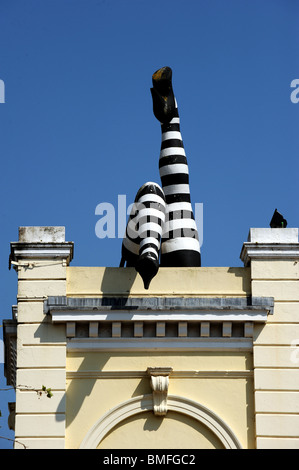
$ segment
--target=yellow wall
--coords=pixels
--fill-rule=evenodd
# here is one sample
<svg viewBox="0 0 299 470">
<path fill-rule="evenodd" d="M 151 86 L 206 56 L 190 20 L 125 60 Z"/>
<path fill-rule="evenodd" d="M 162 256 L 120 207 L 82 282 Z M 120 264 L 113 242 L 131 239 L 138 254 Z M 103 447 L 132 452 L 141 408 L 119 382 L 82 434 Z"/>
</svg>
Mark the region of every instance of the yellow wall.
<svg viewBox="0 0 299 470">
<path fill-rule="evenodd" d="M 16 400 L 15 447 L 22 449 L 24 444 L 27 448 L 64 448 L 65 430 L 66 342 L 64 325 L 53 325 L 50 318 L 44 315 L 44 299 L 49 295 L 66 295 L 66 268 L 64 260 L 40 260 L 22 259 L 22 266 L 18 266 L 18 312 L 17 347 Z M 44 396 L 38 398 L 36 390 L 40 390 L 43 385 L 53 388 L 54 394 L 51 400 Z M 33 265 L 30 268 L 26 267 L 29 263 Z"/>
<path fill-rule="evenodd" d="M 182 397 L 209 410 L 233 432 L 243 448 L 299 448 L 299 395 L 298 354 L 299 322 L 298 317 L 299 293 L 298 242 L 285 241 L 276 246 L 255 240 L 243 245 L 247 268 L 161 268 L 151 283 L 150 289 L 145 291 L 140 277 L 133 268 L 78 267 L 68 266 L 72 251 L 72 244 L 55 239 L 48 240 L 48 229 L 39 228 L 40 233 L 45 233 L 45 246 L 40 244 L 39 238 L 32 244 L 25 239 L 13 245 L 12 250 L 17 266 L 18 280 L 16 428 L 16 439 L 30 448 L 78 448 L 95 423 L 109 411 L 126 403 L 136 402 L 135 397 L 149 397 L 153 396 L 147 367 L 171 367 L 168 394 L 169 398 Z M 75 351 L 69 348 L 72 325 L 54 324 L 50 315 L 44 315 L 44 301 L 49 296 L 89 297 L 111 296 L 129 297 L 275 297 L 274 314 L 268 316 L 266 324 L 254 324 L 252 351 L 234 349 L 229 351 L 205 349 L 172 351 L 147 350 L 110 352 L 85 348 Z M 108 448 L 124 447 L 128 448 L 221 447 L 219 439 L 197 420 L 186 413 L 170 410 L 165 417 L 154 416 L 153 409 L 144 411 L 120 421 L 96 446 Z M 52 388 L 53 396 L 50 400 L 43 396 L 38 398 L 36 392 L 43 384 Z M 17 441 L 14 447 L 23 448 Z M 287 229 L 283 229 L 282 235 L 288 234 Z M 277 251 L 273 260 L 273 249 Z"/>
<path fill-rule="evenodd" d="M 252 294 L 256 296 L 273 296 L 275 300 L 274 316 L 269 316 L 266 328 L 255 326 L 254 345 L 256 424 L 257 444 L 258 448 L 299 448 L 299 371 L 298 367 L 299 361 L 298 347 L 299 341 L 299 260 L 256 260 L 251 262 L 252 276 Z"/>
<path fill-rule="evenodd" d="M 250 269 L 246 268 L 221 267 L 201 268 L 160 268 L 157 275 L 152 281 L 148 290 L 144 289 L 142 280 L 134 268 L 88 267 L 67 266 L 67 295 L 71 297 L 89 297 L 112 296 L 116 295 L 141 297 L 146 296 L 182 296 L 187 297 L 210 296 L 208 297 L 216 296 L 239 297 L 251 294 Z"/>
<path fill-rule="evenodd" d="M 175 354 L 171 353 L 119 353 L 76 353 L 68 354 L 67 363 L 67 378 L 68 376 L 67 399 L 66 447 L 71 448 L 78 447 L 91 426 L 108 410 L 132 397 L 151 393 L 150 382 L 146 371 L 148 367 L 173 367 L 169 382 L 169 394 L 185 397 L 200 403 L 221 417 L 236 435 L 244 448 L 254 447 L 252 357 L 251 353 L 211 353 L 184 352 Z M 110 436 L 105 445 L 112 445 L 116 447 L 130 446 L 135 449 L 138 441 L 140 447 L 159 447 L 161 443 L 168 448 L 190 447 L 191 443 L 200 445 L 193 436 L 194 428 L 190 428 L 192 440 L 180 440 L 179 435 L 174 439 L 173 433 L 169 433 L 168 416 L 156 418 L 151 412 L 153 423 L 149 424 L 148 416 L 140 416 L 140 421 L 134 417 L 130 425 L 130 440 L 121 441 L 122 432 L 117 433 L 114 437 Z M 159 431 L 144 440 L 140 434 L 141 423 L 145 418 L 150 429 L 155 428 L 155 423 L 160 422 Z M 169 418 L 181 421 L 182 417 L 173 412 Z M 169 436 L 168 442 L 165 441 L 165 435 Z M 135 429 L 132 423 L 137 424 Z"/>
<path fill-rule="evenodd" d="M 151 393 L 150 381 L 146 371 L 148 367 L 173 367 L 173 372 L 170 377 L 168 394 L 186 397 L 200 403 L 219 415 L 233 431 L 244 448 L 254 447 L 254 427 L 252 354 L 241 352 L 174 352 L 121 352 L 117 353 L 103 352 L 67 353 L 67 402 L 66 447 L 70 448 L 79 447 L 84 437 L 91 427 L 108 410 L 133 397 Z M 69 266 L 67 270 L 67 295 L 71 297 L 128 296 L 175 296 L 240 297 L 250 295 L 250 270 L 246 268 L 185 268 L 177 269 L 161 268 L 152 282 L 149 290 L 145 291 L 141 280 L 134 269 L 126 268 L 80 267 Z M 204 426 L 185 415 L 172 412 L 164 417 L 154 416 L 153 412 L 144 412 L 121 423 L 100 444 L 99 448 L 144 447 L 154 448 L 203 447 L 221 447 L 219 440 Z M 183 437 L 179 438 L 177 432 L 181 430 Z"/>
<path fill-rule="evenodd" d="M 127 418 L 123 422 L 116 426 L 113 432 L 109 433 L 98 447 L 100 449 L 114 449 L 118 448 L 125 449 L 170 449 L 224 449 L 221 440 L 205 426 L 189 416 L 171 411 L 168 412 L 167 418 L 155 416 L 152 412 L 146 411 L 139 415 Z"/>
<path fill-rule="evenodd" d="M 18 270 L 18 360 L 17 383 L 24 386 L 17 389 L 17 399 L 16 438 L 30 448 L 62 447 L 77 448 L 92 425 L 108 409 L 134 396 L 151 393 L 150 382 L 146 372 L 147 367 L 169 366 L 174 369 L 170 379 L 169 394 L 184 396 L 199 402 L 219 415 L 234 430 L 243 447 L 252 447 L 254 438 L 252 393 L 252 362 L 250 354 L 227 353 L 223 354 L 203 353 L 137 353 L 67 353 L 66 346 L 67 342 L 65 325 L 52 325 L 50 317 L 44 315 L 44 300 L 49 295 L 65 295 L 75 297 L 86 297 L 107 295 L 132 296 L 239 296 L 247 296 L 250 292 L 250 271 L 245 268 L 225 268 L 161 269 L 146 292 L 134 269 L 75 267 L 66 266 L 64 260 L 35 260 L 28 270 L 25 258 Z M 50 400 L 43 397 L 38 399 L 35 392 L 26 387 L 39 389 L 44 384 L 52 388 L 54 398 Z M 169 446 L 173 441 L 168 429 L 166 417 L 160 430 L 169 435 Z M 187 416 L 177 416 L 177 426 L 186 426 Z M 111 371 L 116 373 L 113 378 L 100 376 Z M 140 422 L 134 418 L 136 425 L 136 435 L 139 435 Z M 148 446 L 154 445 L 152 433 Z M 237 376 L 228 376 L 232 371 L 237 371 Z M 160 436 L 156 433 L 156 442 L 160 442 Z M 172 422 L 176 413 L 170 415 Z M 141 439 L 140 446 L 146 445 Z M 108 439 L 111 445 L 112 434 Z M 113 438 L 114 446 L 117 432 Z M 67 388 L 65 397 L 65 379 Z"/>
</svg>

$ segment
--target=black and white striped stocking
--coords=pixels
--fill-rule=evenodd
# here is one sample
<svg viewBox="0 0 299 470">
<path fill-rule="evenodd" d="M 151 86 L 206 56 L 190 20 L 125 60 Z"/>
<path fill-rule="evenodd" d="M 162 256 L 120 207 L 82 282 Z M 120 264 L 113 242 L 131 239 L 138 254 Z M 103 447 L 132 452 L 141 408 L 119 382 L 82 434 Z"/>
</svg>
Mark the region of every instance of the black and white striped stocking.
<svg viewBox="0 0 299 470">
<path fill-rule="evenodd" d="M 159 168 L 162 188 L 155 183 L 147 183 L 140 188 L 136 196 L 132 211 L 126 229 L 126 233 L 122 245 L 122 258 L 120 266 L 134 266 L 143 279 L 145 288 L 148 289 L 151 279 L 157 274 L 159 267 L 159 255 L 161 247 L 160 265 L 166 267 L 182 267 L 186 266 L 195 267 L 201 265 L 201 256 L 197 229 L 191 204 L 188 165 L 180 129 L 180 120 L 176 100 L 173 94 L 171 80 L 173 71 L 168 67 L 164 67 L 153 74 L 153 88 L 151 89 L 153 100 L 154 113 L 161 125 L 162 139 L 159 162 Z"/>
<path fill-rule="evenodd" d="M 200 249 L 197 229 L 191 204 L 189 181 L 189 173 L 186 155 L 180 130 L 180 121 L 177 104 L 172 90 L 171 79 L 172 72 L 170 68 L 164 67 L 153 74 L 154 91 L 152 88 L 154 107 L 154 113 L 161 123 L 162 139 L 159 162 L 159 168 L 161 180 L 166 202 L 166 220 L 163 230 L 161 246 L 161 266 L 201 266 L 201 260 Z"/>
<path fill-rule="evenodd" d="M 141 276 L 144 282 L 144 287 L 148 289 L 150 281 L 157 273 L 159 266 L 159 258 L 162 230 L 165 220 L 165 197 L 163 191 L 159 185 L 152 182 L 148 182 L 141 187 L 137 193 L 133 207 L 127 224 L 126 231 L 122 246 L 122 260 L 120 266 L 134 266 Z"/>
</svg>

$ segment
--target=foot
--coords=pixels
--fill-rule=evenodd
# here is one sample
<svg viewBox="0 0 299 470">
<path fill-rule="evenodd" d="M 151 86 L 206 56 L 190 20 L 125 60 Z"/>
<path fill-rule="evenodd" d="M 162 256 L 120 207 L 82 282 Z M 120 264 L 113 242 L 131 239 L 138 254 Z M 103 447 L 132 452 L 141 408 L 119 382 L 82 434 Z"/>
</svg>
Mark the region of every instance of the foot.
<svg viewBox="0 0 299 470">
<path fill-rule="evenodd" d="M 140 256 L 136 266 L 136 271 L 139 273 L 143 280 L 145 289 L 148 289 L 151 281 L 156 274 L 157 274 L 159 267 L 159 263 L 157 259 L 150 253 L 146 253 Z"/>
<path fill-rule="evenodd" d="M 172 69 L 169 67 L 163 67 L 155 72 L 152 77 L 153 87 L 151 91 L 153 102 L 153 111 L 156 118 L 162 123 L 168 123 L 173 118 L 175 111 L 175 100 L 172 87 Z"/>
</svg>

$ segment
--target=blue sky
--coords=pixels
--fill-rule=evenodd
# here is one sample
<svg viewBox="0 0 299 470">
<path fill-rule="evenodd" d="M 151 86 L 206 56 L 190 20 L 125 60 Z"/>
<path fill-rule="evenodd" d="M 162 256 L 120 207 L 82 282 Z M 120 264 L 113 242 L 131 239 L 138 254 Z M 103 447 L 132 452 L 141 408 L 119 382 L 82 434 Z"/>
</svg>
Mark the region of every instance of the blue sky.
<svg viewBox="0 0 299 470">
<path fill-rule="evenodd" d="M 189 165 L 192 204 L 203 203 L 203 229 L 202 266 L 242 266 L 239 256 L 250 227 L 268 227 L 275 207 L 287 218 L 289 227 L 299 227 L 298 200 L 298 140 L 299 104 L 291 101 L 291 81 L 299 78 L 299 3 L 295 0 L 150 0 L 0 0 L 0 79 L 5 85 L 5 103 L 0 103 L 1 210 L 0 265 L 2 284 L 0 320 L 11 317 L 11 305 L 16 303 L 17 273 L 8 270 L 9 242 L 18 240 L 18 226 L 35 225 L 62 225 L 66 227 L 66 239 L 75 243 L 73 266 L 119 266 L 121 238 L 98 239 L 94 228 L 100 217 L 94 213 L 98 203 L 109 202 L 117 208 L 118 195 L 126 195 L 127 205 L 132 202 L 139 187 L 148 180 L 160 183 L 158 168 L 160 144 L 160 127 L 153 115 L 150 91 L 152 72 L 165 65 L 172 67 L 174 88 L 181 118 L 181 129 Z M 13 436 L 7 429 L 7 401 L 14 401 L 13 392 L 0 392 L 0 408 L 4 416 L 0 420 L 0 435 Z M 11 442 L 0 440 L 0 448 L 11 448 Z M 6 385 L 0 363 L 0 388 Z"/>
</svg>

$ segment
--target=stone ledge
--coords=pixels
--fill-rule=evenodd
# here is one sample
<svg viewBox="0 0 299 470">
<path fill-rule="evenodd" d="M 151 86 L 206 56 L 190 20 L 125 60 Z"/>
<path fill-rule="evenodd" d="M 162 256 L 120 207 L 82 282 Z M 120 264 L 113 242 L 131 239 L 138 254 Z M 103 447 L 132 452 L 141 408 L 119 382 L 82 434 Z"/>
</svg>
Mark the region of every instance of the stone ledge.
<svg viewBox="0 0 299 470">
<path fill-rule="evenodd" d="M 245 267 L 249 267 L 251 260 L 278 260 L 299 259 L 299 243 L 258 243 L 244 242 L 240 255 L 240 258 L 243 262 Z"/>
<path fill-rule="evenodd" d="M 247 242 L 244 243 L 240 254 L 240 258 L 243 262 L 246 268 L 250 265 L 251 260 L 276 260 L 299 259 L 298 228 L 250 228 Z"/>
<path fill-rule="evenodd" d="M 19 227 L 19 242 L 10 242 L 11 250 L 9 260 L 9 269 L 11 268 L 11 264 L 17 264 L 20 259 L 61 259 L 65 260 L 69 263 L 73 259 L 74 243 L 65 241 L 65 227 L 45 226 L 46 227 L 36 226 L 32 226 L 28 227 Z"/>
<path fill-rule="evenodd" d="M 21 259 L 66 259 L 69 264 L 73 258 L 74 246 L 72 242 L 56 243 L 33 243 L 11 242 L 11 251 L 9 260 L 11 264 L 12 261 L 16 262 Z"/>
<path fill-rule="evenodd" d="M 49 296 L 44 304 L 44 311 L 47 313 L 62 311 L 97 311 L 128 310 L 133 311 L 137 310 L 166 311 L 178 311 L 182 310 L 192 311 L 203 310 L 207 311 L 246 310 L 264 310 L 271 314 L 273 313 L 274 301 L 273 297 L 246 297 L 218 298 L 194 297 L 190 298 L 180 297 L 143 297 L 139 298 L 135 297 L 110 297 L 86 298 L 59 296 Z"/>
</svg>

